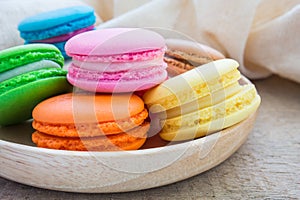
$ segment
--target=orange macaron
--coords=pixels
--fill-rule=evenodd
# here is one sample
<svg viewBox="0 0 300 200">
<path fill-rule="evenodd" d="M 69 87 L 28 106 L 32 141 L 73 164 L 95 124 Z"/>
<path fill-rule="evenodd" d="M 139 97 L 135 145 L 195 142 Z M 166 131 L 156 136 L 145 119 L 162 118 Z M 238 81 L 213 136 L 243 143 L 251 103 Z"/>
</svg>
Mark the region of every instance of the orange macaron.
<svg viewBox="0 0 300 200">
<path fill-rule="evenodd" d="M 35 107 L 32 114 L 34 120 L 32 124 L 36 131 L 32 136 L 33 142 L 39 147 L 65 150 L 92 151 L 134 150 L 139 148 L 144 144 L 150 124 L 144 120 L 148 117 L 148 113 L 141 98 L 133 94 L 81 94 L 69 93 L 53 97 L 42 102 Z"/>
</svg>

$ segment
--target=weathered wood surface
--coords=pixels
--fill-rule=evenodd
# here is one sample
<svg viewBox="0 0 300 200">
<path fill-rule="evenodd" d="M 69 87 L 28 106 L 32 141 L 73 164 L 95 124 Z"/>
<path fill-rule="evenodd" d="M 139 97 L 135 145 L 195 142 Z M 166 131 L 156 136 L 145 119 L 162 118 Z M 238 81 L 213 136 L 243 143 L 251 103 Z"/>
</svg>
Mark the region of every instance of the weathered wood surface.
<svg viewBox="0 0 300 200">
<path fill-rule="evenodd" d="M 275 76 L 268 79 L 254 82 L 256 85 L 262 98 L 262 102 L 254 130 L 250 135 L 246 143 L 233 155 L 227 160 L 220 165 L 206 172 L 189 179 L 177 183 L 162 187 L 141 191 L 117 194 L 78 194 L 52 191 L 31 187 L 0 178 L 0 200 L 13 199 L 79 199 L 184 199 L 300 199 L 300 95 L 300 85 Z"/>
</svg>

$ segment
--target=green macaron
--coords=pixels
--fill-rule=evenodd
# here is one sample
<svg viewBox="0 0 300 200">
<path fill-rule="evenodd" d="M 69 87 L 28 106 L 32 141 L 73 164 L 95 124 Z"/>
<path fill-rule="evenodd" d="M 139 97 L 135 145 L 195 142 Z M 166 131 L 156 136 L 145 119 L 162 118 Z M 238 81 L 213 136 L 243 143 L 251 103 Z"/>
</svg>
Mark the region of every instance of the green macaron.
<svg viewBox="0 0 300 200">
<path fill-rule="evenodd" d="M 66 79 L 67 71 L 63 70 L 64 59 L 60 51 L 55 46 L 48 44 L 30 44 L 28 45 L 17 46 L 1 51 L 0 52 L 0 126 L 13 125 L 24 121 L 30 119 L 33 108 L 40 102 L 50 97 L 60 94 L 69 92 L 73 89 Z"/>
</svg>

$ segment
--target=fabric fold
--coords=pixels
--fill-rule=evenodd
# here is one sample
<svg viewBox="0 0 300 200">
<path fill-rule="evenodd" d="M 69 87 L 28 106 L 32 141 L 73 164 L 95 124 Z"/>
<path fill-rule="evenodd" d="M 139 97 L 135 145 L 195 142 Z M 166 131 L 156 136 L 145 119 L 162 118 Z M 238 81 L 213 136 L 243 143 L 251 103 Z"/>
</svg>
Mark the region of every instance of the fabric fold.
<svg viewBox="0 0 300 200">
<path fill-rule="evenodd" d="M 201 0 L 152 0 L 143 5 L 131 10 L 100 25 L 98 28 L 119 27 L 130 27 L 153 28 L 162 34 L 167 38 L 178 37 L 199 42 L 210 46 L 218 50 L 228 57 L 237 60 L 240 64 L 240 69 L 243 74 L 249 78 L 254 79 L 264 78 L 269 76 L 274 73 L 286 78 L 299 82 L 300 66 L 299 68 L 300 50 L 299 40 L 296 36 L 300 34 L 299 23 L 300 19 L 299 10 L 300 0 L 263 0 L 243 1 L 229 0 L 225 2 L 221 0 L 213 0 L 209 1 Z M 118 1 L 118 7 L 121 7 L 122 2 Z M 131 5 L 133 4 L 134 0 L 132 0 Z"/>
<path fill-rule="evenodd" d="M 73 5 L 81 5 L 88 4 L 94 7 L 98 15 L 99 28 L 120 27 L 134 27 L 149 28 L 158 32 L 166 38 L 180 38 L 199 42 L 212 47 L 223 53 L 226 57 L 236 59 L 240 64 L 240 70 L 247 77 L 252 79 L 265 78 L 273 74 L 281 76 L 300 83 L 300 40 L 298 39 L 300 34 L 300 0 L 254 0 L 250 1 L 228 0 L 212 0 L 208 1 L 204 0 L 130 0 L 126 1 L 120 0 L 70 0 L 65 2 L 57 0 L 41 4 L 42 0 L 29 0 L 27 1 L 15 0 L 9 1 L 0 1 L 0 23 L 3 30 L 0 34 L 2 39 L 0 42 L 0 49 L 4 49 L 9 47 L 23 44 L 16 27 L 23 18 L 36 14 L 40 12 Z"/>
</svg>

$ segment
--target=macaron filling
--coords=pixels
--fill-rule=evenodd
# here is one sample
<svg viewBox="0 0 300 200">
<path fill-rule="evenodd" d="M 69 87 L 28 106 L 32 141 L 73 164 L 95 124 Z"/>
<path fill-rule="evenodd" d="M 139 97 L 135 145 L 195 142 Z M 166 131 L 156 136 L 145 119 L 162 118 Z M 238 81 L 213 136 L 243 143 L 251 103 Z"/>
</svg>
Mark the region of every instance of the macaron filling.
<svg viewBox="0 0 300 200">
<path fill-rule="evenodd" d="M 142 61 L 124 62 L 86 62 L 73 59 L 71 64 L 75 67 L 82 69 L 94 71 L 103 72 L 110 72 L 127 71 L 137 69 L 142 69 L 148 68 L 154 66 L 158 66 L 162 65 L 163 61 L 163 57 L 162 56 L 151 60 Z"/>
<path fill-rule="evenodd" d="M 163 48 L 159 49 L 151 50 L 139 52 L 128 53 L 113 55 L 101 55 L 103 56 L 92 55 L 92 53 L 91 51 L 91 55 L 78 55 L 68 54 L 68 55 L 73 57 L 73 60 L 75 60 L 87 62 L 102 62 L 106 63 L 114 62 L 118 63 L 127 62 L 144 61 L 151 60 L 161 57 L 164 55 L 165 48 Z"/>
<path fill-rule="evenodd" d="M 140 69 L 134 69 L 115 72 L 103 72 L 88 70 L 82 69 L 77 67 L 73 65 L 71 65 L 68 70 L 68 77 L 69 77 L 75 80 L 75 81 L 79 79 L 85 80 L 96 81 L 114 81 L 118 82 L 127 81 L 133 80 L 148 79 L 152 76 L 156 76 L 155 75 L 164 73 L 165 70 L 167 66 L 165 64 L 162 68 L 162 66 L 152 66 L 145 69 L 144 68 Z"/>
<path fill-rule="evenodd" d="M 26 65 L 15 68 L 1 73 L 0 76 L 0 82 L 1 82 L 19 75 L 29 72 L 45 68 L 61 68 L 61 66 L 57 63 L 53 61 L 49 60 L 43 60 L 31 63 L 30 63 Z"/>
</svg>

